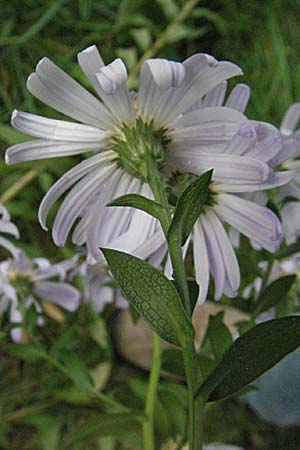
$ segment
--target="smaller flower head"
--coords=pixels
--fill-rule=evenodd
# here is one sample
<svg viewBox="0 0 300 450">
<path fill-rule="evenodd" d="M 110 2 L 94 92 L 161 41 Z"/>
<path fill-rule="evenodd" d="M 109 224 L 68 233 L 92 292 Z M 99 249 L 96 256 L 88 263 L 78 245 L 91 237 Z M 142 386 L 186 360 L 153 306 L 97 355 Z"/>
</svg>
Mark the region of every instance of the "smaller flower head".
<svg viewBox="0 0 300 450">
<path fill-rule="evenodd" d="M 270 137 L 268 133 L 264 136 L 261 129 L 265 126 L 248 122 L 242 125 L 224 148 L 222 153 L 209 154 L 196 147 L 192 149 L 186 149 L 185 154 L 174 151 L 170 156 L 170 167 L 177 167 L 177 171 L 171 170 L 169 183 L 172 187 L 172 177 L 176 176 L 176 188 L 179 184 L 180 177 L 184 177 L 187 182 L 191 181 L 195 175 L 200 175 L 210 168 L 214 168 L 213 179 L 209 187 L 208 195 L 202 212 L 194 227 L 192 238 L 196 279 L 200 287 L 199 302 L 202 303 L 206 299 L 211 275 L 214 279 L 215 293 L 215 300 L 220 299 L 223 294 L 232 297 L 236 296 L 240 283 L 240 274 L 238 262 L 233 248 L 226 231 L 226 223 L 257 243 L 258 245 L 271 252 L 275 252 L 279 247 L 282 241 L 282 228 L 278 218 L 271 210 L 257 203 L 250 198 L 245 198 L 245 193 L 250 194 L 254 192 L 276 186 L 291 179 L 293 173 L 289 171 L 275 173 L 268 167 L 268 161 L 276 155 L 281 147 L 280 142 L 277 146 L 277 135 Z M 136 256 L 145 257 L 150 256 L 156 264 L 160 264 L 166 253 L 166 246 L 163 241 L 162 233 L 159 229 L 148 245 L 144 245 L 136 251 Z M 172 272 L 167 269 L 167 273 L 170 277 Z"/>
<path fill-rule="evenodd" d="M 7 210 L 4 206 L 0 204 L 0 246 L 4 247 L 6 249 L 13 255 L 15 255 L 18 251 L 14 245 L 8 240 L 2 236 L 2 233 L 11 235 L 12 236 L 17 239 L 19 238 L 19 232 L 17 228 L 10 220 L 10 216 Z"/>
<path fill-rule="evenodd" d="M 76 260 L 63 261 L 60 263 L 53 265 L 45 258 L 28 259 L 23 251 L 19 251 L 12 259 L 0 263 L 0 312 L 9 309 L 11 322 L 23 324 L 23 319 L 22 314 L 32 306 L 34 307 L 38 315 L 37 320 L 37 325 L 42 325 L 44 322 L 41 315 L 43 309 L 49 310 L 48 304 L 54 304 L 69 311 L 74 311 L 79 307 L 80 294 L 78 290 L 69 284 L 63 281 L 66 277 L 68 271 L 72 269 L 76 264 Z M 18 342 L 22 340 L 22 327 L 17 327 L 12 330 L 11 334 L 13 339 Z"/>
</svg>

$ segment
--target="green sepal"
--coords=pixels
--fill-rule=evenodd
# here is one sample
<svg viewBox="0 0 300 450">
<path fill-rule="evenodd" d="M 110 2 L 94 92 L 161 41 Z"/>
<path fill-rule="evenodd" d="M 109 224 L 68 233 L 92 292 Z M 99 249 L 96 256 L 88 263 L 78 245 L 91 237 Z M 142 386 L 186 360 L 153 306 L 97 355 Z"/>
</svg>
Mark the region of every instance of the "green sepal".
<svg viewBox="0 0 300 450">
<path fill-rule="evenodd" d="M 175 287 L 169 279 L 157 269 L 146 262 L 129 254 L 115 250 L 109 249 L 101 249 L 115 278 L 118 282 L 125 297 L 128 301 L 139 313 L 156 333 L 166 341 L 179 346 L 188 339 L 189 341 L 194 338 L 194 330 L 191 321 L 185 311 L 180 298 Z"/>
</svg>

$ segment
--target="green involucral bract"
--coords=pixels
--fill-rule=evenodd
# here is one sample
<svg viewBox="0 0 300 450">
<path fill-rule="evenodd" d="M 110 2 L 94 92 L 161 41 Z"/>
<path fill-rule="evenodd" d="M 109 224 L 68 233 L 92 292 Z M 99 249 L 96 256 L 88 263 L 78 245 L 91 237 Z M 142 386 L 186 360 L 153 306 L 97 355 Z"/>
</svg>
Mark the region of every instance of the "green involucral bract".
<svg viewBox="0 0 300 450">
<path fill-rule="evenodd" d="M 111 148 L 117 153 L 120 166 L 134 176 L 143 180 L 146 181 L 148 173 L 147 160 L 150 156 L 156 163 L 159 170 L 162 168 L 165 158 L 165 153 L 167 148 L 168 142 L 166 135 L 166 130 L 161 128 L 156 128 L 153 121 L 149 123 L 145 124 L 141 118 L 138 118 L 135 123 L 134 126 L 125 124 L 121 127 L 113 138 Z"/>
</svg>

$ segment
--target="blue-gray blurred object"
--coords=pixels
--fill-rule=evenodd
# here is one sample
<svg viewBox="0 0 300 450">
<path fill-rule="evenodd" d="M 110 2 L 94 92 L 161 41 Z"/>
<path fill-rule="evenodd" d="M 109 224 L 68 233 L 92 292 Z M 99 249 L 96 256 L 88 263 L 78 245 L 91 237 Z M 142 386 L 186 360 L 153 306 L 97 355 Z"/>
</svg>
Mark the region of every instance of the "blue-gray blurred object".
<svg viewBox="0 0 300 450">
<path fill-rule="evenodd" d="M 300 424 L 300 351 L 295 351 L 279 363 L 269 372 L 260 378 L 255 384 L 258 389 L 257 391 L 253 391 L 246 395 L 246 399 L 255 412 L 263 419 L 273 424 L 280 426 L 295 426 Z"/>
</svg>

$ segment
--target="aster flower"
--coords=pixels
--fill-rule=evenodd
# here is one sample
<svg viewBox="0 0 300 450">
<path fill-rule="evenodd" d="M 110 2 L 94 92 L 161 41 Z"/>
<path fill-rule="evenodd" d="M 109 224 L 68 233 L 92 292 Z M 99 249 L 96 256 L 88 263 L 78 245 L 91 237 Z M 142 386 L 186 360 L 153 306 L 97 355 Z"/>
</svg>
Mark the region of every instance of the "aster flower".
<svg viewBox="0 0 300 450">
<path fill-rule="evenodd" d="M 127 71 L 120 58 L 105 66 L 96 47 L 92 46 L 77 55 L 79 64 L 103 102 L 98 100 L 45 57 L 38 64 L 36 70 L 28 79 L 27 86 L 30 92 L 46 104 L 82 123 L 75 123 L 50 119 L 14 110 L 11 121 L 14 127 L 39 139 L 10 147 L 5 155 L 7 163 L 12 164 L 25 161 L 93 152 L 94 154 L 70 170 L 56 182 L 43 199 L 39 211 L 39 220 L 45 230 L 49 211 L 58 198 L 69 190 L 56 216 L 53 226 L 53 239 L 57 245 L 63 246 L 71 229 L 75 225 L 72 237 L 73 242 L 78 245 L 87 244 L 88 250 L 95 259 L 102 259 L 98 246 L 116 245 L 119 249 L 131 252 L 146 242 L 155 233 L 156 221 L 143 212 L 120 208 L 104 208 L 113 198 L 126 193 L 138 193 L 152 198 L 152 193 L 147 183 L 147 165 L 145 156 L 148 152 L 162 170 L 178 168 L 185 171 L 196 165 L 196 174 L 202 173 L 210 168 L 214 167 L 214 180 L 231 186 L 232 192 L 252 191 L 254 186 L 262 190 L 265 183 L 270 183 L 271 172 L 266 163 L 251 156 L 243 156 L 227 146 L 241 125 L 247 120 L 233 101 L 228 100 L 227 106 L 205 106 L 205 102 L 213 96 L 212 91 L 226 80 L 242 73 L 237 66 L 228 62 L 219 62 L 209 55 L 197 54 L 180 63 L 161 59 L 146 60 L 141 70 L 138 94 L 131 94 L 126 87 Z M 202 101 L 201 109 L 195 109 L 196 100 Z"/>
<path fill-rule="evenodd" d="M 248 97 L 248 89 L 239 84 L 228 98 L 226 106 L 214 106 L 223 103 L 225 80 L 242 72 L 238 67 L 228 62 L 217 62 L 213 57 L 203 54 L 194 55 L 182 64 L 160 59 L 147 60 L 142 67 L 138 94 L 130 94 L 126 86 L 127 73 L 124 65 L 119 58 L 106 67 L 94 45 L 78 55 L 78 62 L 104 103 L 101 103 L 47 59 L 43 59 L 28 80 L 28 88 L 38 98 L 58 110 L 84 123 L 84 125 L 58 121 L 20 112 L 13 112 L 12 124 L 18 129 L 41 139 L 14 146 L 7 150 L 6 158 L 8 163 L 94 151 L 95 155 L 85 160 L 65 174 L 50 190 L 41 203 L 39 214 L 41 224 L 45 229 L 48 212 L 56 200 L 71 187 L 56 216 L 53 227 L 53 238 L 57 245 L 64 245 L 71 228 L 79 218 L 72 236 L 74 244 L 87 244 L 88 252 L 96 259 L 103 259 L 98 246 L 117 248 L 147 259 L 154 264 L 160 264 L 166 252 L 166 244 L 160 227 L 156 220 L 142 212 L 128 208 L 104 208 L 112 199 L 126 193 L 135 192 L 153 198 L 152 192 L 147 183 L 147 157 L 151 155 L 164 177 L 165 183 L 177 194 L 176 189 L 183 185 L 177 181 L 182 178 L 188 181 L 213 167 L 213 178 L 205 211 L 196 224 L 193 237 L 196 278 L 200 285 L 200 302 L 204 301 L 207 293 L 210 270 L 215 280 L 215 297 L 219 299 L 223 292 L 234 297 L 240 282 L 238 263 L 222 223 L 227 222 L 270 251 L 276 251 L 282 239 L 281 227 L 277 218 L 270 210 L 240 197 L 240 193 L 249 193 L 267 189 L 287 183 L 293 176 L 292 171 L 274 172 L 268 163 L 279 152 L 279 145 L 274 145 L 274 136 L 268 136 L 273 128 L 267 124 L 247 121 L 243 113 Z"/>
<path fill-rule="evenodd" d="M 293 169 L 299 171 L 300 165 L 297 159 L 300 155 L 300 130 L 296 128 L 300 118 L 300 103 L 294 103 L 289 107 L 284 116 L 280 125 L 279 129 L 283 142 L 286 143 L 290 142 L 291 139 L 296 141 L 297 145 L 296 152 L 291 151 L 287 148 L 283 151 L 280 163 L 287 169 Z M 295 196 L 298 198 L 300 195 L 300 189 L 298 185 L 298 190 L 288 192 L 288 188 L 292 187 L 288 185 L 284 188 L 279 189 L 282 193 L 281 198 L 288 195 L 291 196 Z M 295 186 L 299 183 L 299 172 L 294 178 L 292 182 Z"/>
<path fill-rule="evenodd" d="M 278 202 L 287 201 L 281 209 L 281 215 L 286 244 L 291 244 L 295 242 L 300 235 L 300 162 L 299 158 L 300 154 L 300 130 L 296 128 L 300 118 L 300 103 L 293 103 L 288 109 L 285 114 L 280 126 L 280 132 L 285 145 L 282 152 L 280 163 L 282 167 L 295 170 L 295 175 L 289 183 L 281 187 L 276 193 L 276 199 Z M 292 139 L 296 144 L 296 148 L 293 153 L 288 147 L 288 144 Z"/>
<path fill-rule="evenodd" d="M 220 299 L 223 294 L 232 297 L 236 296 L 240 283 L 240 273 L 237 259 L 231 243 L 224 227 L 225 222 L 268 251 L 275 252 L 278 248 L 282 240 L 282 228 L 278 218 L 271 210 L 241 195 L 245 190 L 251 193 L 251 188 L 255 193 L 258 188 L 268 188 L 282 178 L 292 179 L 293 173 L 289 172 L 277 172 L 259 185 L 247 181 L 244 177 L 244 184 L 237 182 L 228 167 L 228 180 L 213 181 L 210 185 L 207 201 L 202 213 L 194 226 L 192 238 L 196 281 L 200 285 L 199 304 L 203 303 L 206 298 L 211 274 L 214 279 L 216 300 Z M 242 125 L 236 134 L 224 149 L 221 156 L 225 155 L 230 159 L 231 154 L 240 155 L 241 159 L 251 160 L 251 156 L 259 154 L 268 167 L 268 161 L 275 156 L 282 146 L 273 144 L 278 141 L 273 137 L 267 136 L 261 140 L 257 139 L 254 124 L 247 123 Z M 151 240 L 135 251 L 136 256 L 143 257 L 150 257 L 150 261 L 157 265 L 161 263 L 167 252 L 167 247 L 160 230 L 157 230 Z M 192 164 L 179 155 L 177 161 L 180 168 L 191 174 L 198 175 L 202 174 L 195 161 L 203 156 L 197 154 L 195 149 L 195 157 Z M 167 261 L 166 274 L 170 277 L 172 273 L 171 266 Z M 188 242 L 183 249 L 183 253 L 187 251 Z M 224 157 L 224 166 L 227 161 Z"/>
<path fill-rule="evenodd" d="M 228 166 L 228 182 L 225 178 L 220 182 L 211 182 L 207 203 L 202 214 L 196 223 L 193 232 L 193 247 L 196 282 L 200 285 L 199 301 L 201 305 L 206 298 L 211 274 L 215 282 L 215 299 L 218 300 L 224 294 L 230 297 L 236 296 L 240 281 L 240 275 L 238 263 L 231 243 L 222 223 L 227 222 L 238 237 L 240 232 L 249 238 L 256 247 L 265 249 L 273 253 L 277 250 L 283 238 L 282 227 L 276 215 L 265 207 L 267 197 L 266 193 L 261 191 L 257 192 L 258 189 L 269 189 L 288 182 L 294 175 L 293 171 L 270 171 L 265 182 L 258 184 L 238 181 L 235 185 L 235 179 L 229 177 L 233 173 Z M 250 121 L 241 126 L 235 135 L 227 145 L 223 146 L 220 156 L 226 155 L 230 161 L 230 154 L 239 155 L 247 159 L 259 157 L 269 167 L 281 160 L 278 155 L 282 148 L 282 142 L 275 127 L 268 124 Z M 152 239 L 135 251 L 136 256 L 145 258 L 150 257 L 149 261 L 156 265 L 161 263 L 167 252 L 167 246 L 160 230 L 157 230 Z M 202 173 L 197 166 L 197 160 L 204 156 L 196 146 L 193 150 L 188 149 L 183 153 L 178 153 L 178 158 L 173 154 L 172 164 L 187 173 L 198 175 Z M 235 92 L 237 104 L 245 106 L 245 87 L 238 86 Z M 172 277 L 172 267 L 168 258 L 165 271 L 167 276 Z M 288 144 L 290 149 L 295 150 L 295 144 L 291 140 Z M 183 249 L 183 255 L 188 249 L 189 241 Z M 244 101 L 238 102 L 239 94 L 243 97 Z M 224 167 L 229 162 L 224 157 Z M 211 158 L 215 162 L 215 154 Z M 192 159 L 187 159 L 190 154 Z"/>
<path fill-rule="evenodd" d="M 66 277 L 68 271 L 72 269 L 77 264 L 75 259 L 64 261 L 54 265 L 44 258 L 28 259 L 23 251 L 19 251 L 12 259 L 0 263 L 0 313 L 2 313 L 7 309 L 9 309 L 11 323 L 23 323 L 22 311 L 34 306 L 38 314 L 37 325 L 43 325 L 42 311 L 42 307 L 38 299 L 58 305 L 60 307 L 69 311 L 75 311 L 79 305 L 80 294 L 78 290 L 69 284 L 63 281 Z M 21 341 L 22 337 L 22 327 L 17 327 L 12 329 L 11 334 L 13 340 L 17 342 Z"/>
<path fill-rule="evenodd" d="M 10 216 L 7 210 L 4 206 L 0 204 L 0 246 L 4 247 L 6 249 L 14 256 L 17 252 L 18 254 L 18 249 L 8 240 L 2 236 L 2 233 L 11 235 L 15 238 L 19 239 L 19 232 L 17 228 L 10 220 Z"/>
<path fill-rule="evenodd" d="M 300 196 L 300 163 L 299 159 L 300 153 L 300 130 L 296 130 L 296 126 L 299 121 L 300 115 L 300 103 L 294 103 L 289 107 L 284 116 L 279 129 L 283 145 L 281 150 L 275 158 L 271 161 L 272 167 L 295 170 L 295 174 L 291 181 L 277 190 L 275 194 L 275 200 L 279 203 L 286 200 L 288 201 L 281 209 L 280 213 L 282 220 L 285 240 L 287 244 L 291 244 L 295 242 L 300 235 L 300 204 L 299 200 Z"/>
<path fill-rule="evenodd" d="M 288 197 L 300 198 L 300 164 L 297 158 L 300 156 L 300 130 L 295 129 L 300 117 L 300 104 L 295 102 L 287 111 L 281 123 L 279 130 L 272 125 L 267 123 L 254 121 L 248 121 L 255 127 L 257 139 L 264 142 L 269 146 L 273 141 L 273 147 L 275 151 L 273 156 L 266 161 L 271 169 L 273 169 L 273 183 L 269 187 L 276 188 L 275 199 L 279 202 Z M 224 104 L 244 113 L 250 97 L 250 87 L 245 84 L 239 84 L 233 89 L 225 103 L 224 100 L 227 87 L 227 83 L 223 82 L 209 93 L 203 102 L 197 102 L 197 106 L 220 106 Z M 283 207 L 281 213 L 285 239 L 288 244 L 295 242 L 300 233 L 300 204 L 296 201 L 291 201 Z M 267 193 L 261 190 L 257 192 L 248 192 L 241 195 L 246 199 L 253 201 L 263 206 L 267 205 L 268 199 Z M 240 232 L 231 226 L 229 233 L 230 239 L 236 249 L 240 244 Z M 255 240 L 251 240 L 252 246 L 259 251 L 262 247 Z M 263 161 L 264 159 L 265 151 L 262 145 L 260 150 Z M 259 158 L 258 152 L 255 156 Z"/>
</svg>

